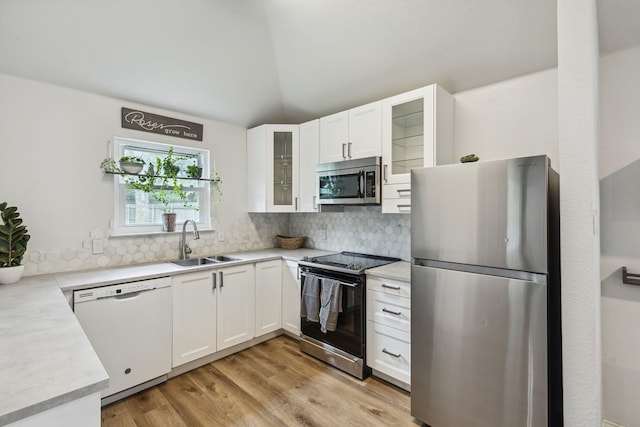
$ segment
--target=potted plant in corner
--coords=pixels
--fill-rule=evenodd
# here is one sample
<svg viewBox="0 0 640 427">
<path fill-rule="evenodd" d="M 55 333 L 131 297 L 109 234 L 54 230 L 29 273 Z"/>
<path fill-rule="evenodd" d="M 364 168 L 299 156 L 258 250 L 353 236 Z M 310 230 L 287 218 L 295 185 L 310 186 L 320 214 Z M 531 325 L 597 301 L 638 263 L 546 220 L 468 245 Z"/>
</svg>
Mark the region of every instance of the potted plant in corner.
<svg viewBox="0 0 640 427">
<path fill-rule="evenodd" d="M 30 236 L 27 232 L 27 228 L 23 225 L 23 221 L 20 217 L 17 207 L 11 207 L 5 202 L 0 203 L 0 215 L 3 223 L 0 227 L 0 284 L 9 284 L 17 282 L 22 276 L 25 267 L 21 263 L 27 247 Z"/>
</svg>

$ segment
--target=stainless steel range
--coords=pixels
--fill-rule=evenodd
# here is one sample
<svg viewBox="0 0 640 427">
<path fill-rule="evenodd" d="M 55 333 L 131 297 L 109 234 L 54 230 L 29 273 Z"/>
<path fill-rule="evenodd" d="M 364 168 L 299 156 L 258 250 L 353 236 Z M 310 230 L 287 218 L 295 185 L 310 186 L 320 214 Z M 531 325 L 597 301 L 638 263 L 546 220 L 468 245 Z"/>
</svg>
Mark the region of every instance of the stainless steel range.
<svg viewBox="0 0 640 427">
<path fill-rule="evenodd" d="M 305 257 L 299 263 L 302 284 L 301 307 L 301 334 L 300 347 L 302 351 L 320 359 L 358 378 L 362 379 L 370 373 L 365 362 L 366 312 L 365 301 L 366 269 L 380 266 L 401 260 L 396 258 L 349 252 L 310 258 Z"/>
</svg>

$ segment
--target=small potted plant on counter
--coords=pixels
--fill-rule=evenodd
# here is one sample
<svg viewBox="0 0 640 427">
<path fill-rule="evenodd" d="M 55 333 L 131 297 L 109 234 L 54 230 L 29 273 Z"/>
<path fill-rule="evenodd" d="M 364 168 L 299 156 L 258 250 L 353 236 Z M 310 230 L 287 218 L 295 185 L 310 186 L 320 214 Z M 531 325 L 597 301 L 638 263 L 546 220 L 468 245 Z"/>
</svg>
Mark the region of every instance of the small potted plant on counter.
<svg viewBox="0 0 640 427">
<path fill-rule="evenodd" d="M 0 284 L 9 284 L 17 282 L 22 276 L 25 267 L 21 263 L 27 247 L 27 243 L 30 237 L 16 207 L 11 207 L 5 202 L 0 203 L 0 216 L 3 222 L 0 226 Z"/>
</svg>

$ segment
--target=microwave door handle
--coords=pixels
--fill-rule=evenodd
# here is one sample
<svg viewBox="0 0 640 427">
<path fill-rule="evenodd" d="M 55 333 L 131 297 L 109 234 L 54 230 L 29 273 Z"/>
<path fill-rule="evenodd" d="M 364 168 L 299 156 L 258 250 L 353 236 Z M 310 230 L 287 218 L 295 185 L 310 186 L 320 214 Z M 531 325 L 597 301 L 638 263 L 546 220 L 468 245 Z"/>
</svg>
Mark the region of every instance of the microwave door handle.
<svg viewBox="0 0 640 427">
<path fill-rule="evenodd" d="M 359 198 L 364 199 L 365 197 L 365 187 L 364 189 L 365 183 L 365 173 L 362 169 L 359 173 L 359 179 L 360 183 L 359 188 Z"/>
</svg>

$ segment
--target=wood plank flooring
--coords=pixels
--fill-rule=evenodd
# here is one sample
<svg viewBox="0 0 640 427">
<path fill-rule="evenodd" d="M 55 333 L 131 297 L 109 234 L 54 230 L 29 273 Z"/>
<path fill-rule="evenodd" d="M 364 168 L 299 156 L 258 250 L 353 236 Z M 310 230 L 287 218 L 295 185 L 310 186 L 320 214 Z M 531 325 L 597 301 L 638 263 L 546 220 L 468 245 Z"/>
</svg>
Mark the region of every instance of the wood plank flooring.
<svg viewBox="0 0 640 427">
<path fill-rule="evenodd" d="M 299 351 L 298 342 L 286 336 L 281 336 L 186 373 L 157 386 L 104 407 L 102 411 L 102 427 L 213 426 L 413 426 L 422 424 L 410 415 L 410 399 L 408 393 L 373 377 L 361 381 Z"/>
</svg>

